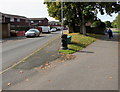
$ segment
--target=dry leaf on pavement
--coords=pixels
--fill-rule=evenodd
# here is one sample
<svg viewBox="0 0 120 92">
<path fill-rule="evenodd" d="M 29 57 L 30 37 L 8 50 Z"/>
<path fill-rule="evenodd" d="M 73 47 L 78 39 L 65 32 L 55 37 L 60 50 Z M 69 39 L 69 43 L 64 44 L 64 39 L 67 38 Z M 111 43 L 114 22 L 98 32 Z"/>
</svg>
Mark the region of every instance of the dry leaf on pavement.
<svg viewBox="0 0 120 92">
<path fill-rule="evenodd" d="M 20 73 L 23 73 L 23 71 L 20 71 Z"/>
<path fill-rule="evenodd" d="M 112 77 L 109 77 L 109 79 L 112 79 Z"/>
<path fill-rule="evenodd" d="M 8 86 L 12 85 L 10 84 L 12 83 L 7 83 Z"/>
</svg>

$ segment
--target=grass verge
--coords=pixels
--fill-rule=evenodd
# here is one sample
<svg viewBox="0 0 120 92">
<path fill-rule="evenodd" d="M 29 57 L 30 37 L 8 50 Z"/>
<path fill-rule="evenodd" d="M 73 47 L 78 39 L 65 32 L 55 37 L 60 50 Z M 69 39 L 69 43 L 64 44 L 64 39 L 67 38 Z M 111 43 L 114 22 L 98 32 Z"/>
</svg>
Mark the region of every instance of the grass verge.
<svg viewBox="0 0 120 92">
<path fill-rule="evenodd" d="M 86 34 L 90 36 L 85 36 L 78 33 L 70 33 L 72 34 L 67 34 L 73 37 L 72 38 L 72 39 L 70 44 L 68 44 L 68 48 L 70 49 L 66 50 L 59 50 L 60 53 L 67 54 L 72 54 L 76 52 L 81 50 L 90 44 L 94 42 L 99 38 L 100 38 L 101 35 L 93 34 Z"/>
<path fill-rule="evenodd" d="M 120 34 L 120 30 L 114 30 L 112 31 Z"/>
</svg>

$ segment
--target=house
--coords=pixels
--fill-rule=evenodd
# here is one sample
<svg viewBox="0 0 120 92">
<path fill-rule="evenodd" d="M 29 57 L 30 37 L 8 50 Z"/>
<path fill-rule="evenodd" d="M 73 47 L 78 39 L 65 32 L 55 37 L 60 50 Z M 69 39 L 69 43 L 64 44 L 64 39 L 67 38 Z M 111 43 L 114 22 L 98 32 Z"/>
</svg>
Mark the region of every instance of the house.
<svg viewBox="0 0 120 92">
<path fill-rule="evenodd" d="M 50 21 L 49 24 L 50 27 L 60 27 L 61 25 L 61 23 L 56 21 Z"/>
<path fill-rule="evenodd" d="M 49 20 L 46 18 L 29 18 L 30 24 L 32 26 L 49 26 L 48 23 Z"/>
<path fill-rule="evenodd" d="M 30 25 L 29 20 L 29 19 L 23 16 L 9 14 L 1 13 L 0 11 L 0 17 L 1 15 L 0 22 L 1 27 L 0 28 L 3 30 L 0 30 L 2 33 L 2 38 L 6 38 L 12 36 L 16 36 L 16 31 L 24 31 L 28 30 Z"/>
<path fill-rule="evenodd" d="M 29 19 L 23 16 L 14 15 L 2 13 L 1 12 L 2 16 L 2 23 L 10 23 L 10 27 L 26 27 L 30 26 Z"/>
</svg>

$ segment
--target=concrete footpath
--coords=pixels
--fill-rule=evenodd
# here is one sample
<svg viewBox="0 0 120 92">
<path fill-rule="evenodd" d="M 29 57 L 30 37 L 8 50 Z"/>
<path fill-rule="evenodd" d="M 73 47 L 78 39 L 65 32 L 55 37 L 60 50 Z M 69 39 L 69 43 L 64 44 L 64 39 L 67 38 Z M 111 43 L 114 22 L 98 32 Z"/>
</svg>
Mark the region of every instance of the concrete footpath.
<svg viewBox="0 0 120 92">
<path fill-rule="evenodd" d="M 51 66 L 51 68 L 43 70 L 42 70 L 39 68 L 37 68 L 38 73 L 31 77 L 23 81 L 18 83 L 15 85 L 10 85 L 8 89 L 5 90 L 118 90 L 118 42 L 117 40 L 118 36 L 115 32 L 113 39 L 109 39 L 107 38 L 109 37 L 105 36 L 100 40 L 98 40 L 90 45 L 86 48 L 74 54 L 76 57 L 75 59 L 62 61 L 62 63 L 57 63 L 53 62 L 54 67 Z"/>
</svg>

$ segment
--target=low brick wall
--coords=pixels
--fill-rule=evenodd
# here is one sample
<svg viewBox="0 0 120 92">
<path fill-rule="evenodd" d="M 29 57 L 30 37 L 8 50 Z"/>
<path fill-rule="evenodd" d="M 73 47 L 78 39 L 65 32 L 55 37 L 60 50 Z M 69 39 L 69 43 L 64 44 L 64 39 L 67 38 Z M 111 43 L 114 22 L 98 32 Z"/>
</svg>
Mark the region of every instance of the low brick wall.
<svg viewBox="0 0 120 92">
<path fill-rule="evenodd" d="M 25 31 L 16 31 L 16 35 L 19 36 L 24 36 L 25 35 Z"/>
</svg>

